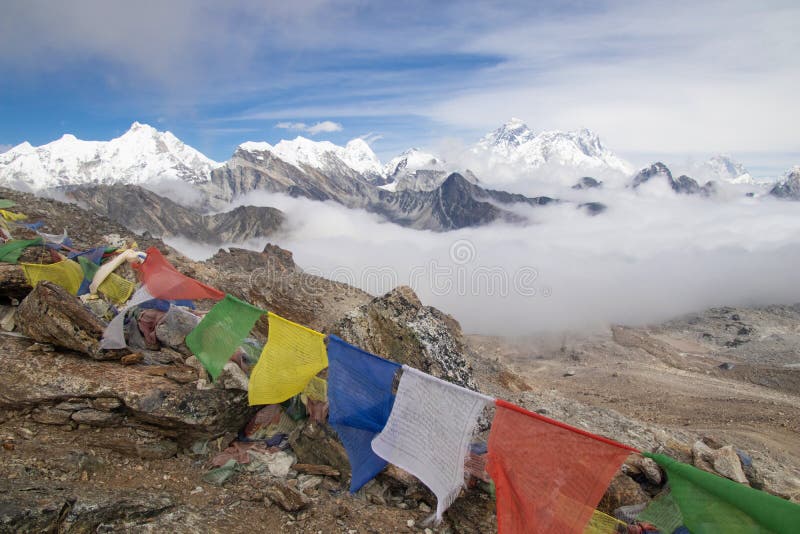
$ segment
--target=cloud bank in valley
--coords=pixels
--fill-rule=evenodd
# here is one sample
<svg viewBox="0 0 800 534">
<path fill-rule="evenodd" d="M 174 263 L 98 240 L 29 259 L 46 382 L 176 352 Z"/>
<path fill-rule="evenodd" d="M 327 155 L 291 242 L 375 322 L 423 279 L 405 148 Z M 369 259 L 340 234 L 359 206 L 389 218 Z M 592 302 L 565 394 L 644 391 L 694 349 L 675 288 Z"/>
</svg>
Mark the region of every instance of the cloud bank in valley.
<svg viewBox="0 0 800 534">
<path fill-rule="evenodd" d="M 796 265 L 800 264 L 800 228 L 796 225 L 800 204 L 763 198 L 747 198 L 731 192 L 713 200 L 676 195 L 660 184 L 650 184 L 636 191 L 623 189 L 590 192 L 560 191 L 560 196 L 572 202 L 546 207 L 517 209 L 532 221 L 527 227 L 499 224 L 444 233 L 422 232 L 383 222 L 377 216 L 331 204 L 259 192 L 238 199 L 237 204 L 270 205 L 285 211 L 291 231 L 276 244 L 293 251 L 297 263 L 308 272 L 350 283 L 377 295 L 399 284 L 410 284 L 424 301 L 456 316 L 467 332 L 506 335 L 601 328 L 611 323 L 643 324 L 718 305 L 747 305 L 800 302 Z M 589 218 L 575 203 L 591 200 L 607 203 L 608 212 Z M 172 244 L 196 257 L 211 255 L 214 250 L 172 240 Z"/>
</svg>

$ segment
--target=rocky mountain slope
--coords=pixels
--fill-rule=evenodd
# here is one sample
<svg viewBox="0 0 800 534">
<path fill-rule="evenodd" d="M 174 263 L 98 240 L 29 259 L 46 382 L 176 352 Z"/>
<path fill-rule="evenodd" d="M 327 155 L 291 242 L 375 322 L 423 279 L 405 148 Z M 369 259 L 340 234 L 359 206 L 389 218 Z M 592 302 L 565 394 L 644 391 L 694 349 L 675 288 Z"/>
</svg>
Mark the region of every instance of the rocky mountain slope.
<svg viewBox="0 0 800 534">
<path fill-rule="evenodd" d="M 714 186 L 713 182 L 708 182 L 701 187 L 692 177 L 682 175 L 675 179 L 672 174 L 669 168 L 661 162 L 657 162 L 650 166 L 641 170 L 635 175 L 631 181 L 631 187 L 637 188 L 647 183 L 661 182 L 666 184 L 676 193 L 681 194 L 710 196 L 714 191 Z"/>
<path fill-rule="evenodd" d="M 284 532 L 418 532 L 435 502 L 429 491 L 410 474 L 391 466 L 355 495 L 347 494 L 349 465 L 338 439 L 323 419 L 288 420 L 288 450 L 258 452 L 220 478 L 210 477 L 213 460 L 230 445 L 254 413 L 240 384 L 222 377 L 214 387 L 186 351 L 178 324 L 157 331 L 157 348 L 97 351 L 97 338 L 106 323 L 81 301 L 50 283 L 23 288 L 16 265 L 0 263 L 0 532 L 144 530 L 179 532 L 215 531 L 242 532 L 259 523 Z M 746 310 L 717 309 L 648 329 L 616 328 L 601 339 L 560 338 L 549 349 L 547 339 L 526 340 L 514 351 L 495 340 L 464 337 L 455 319 L 422 303 L 411 288 L 398 288 L 378 298 L 346 285 L 303 273 L 289 252 L 271 244 L 262 252 L 229 249 L 204 262 L 192 262 L 150 236 L 136 235 L 110 220 L 80 207 L 0 188 L 0 197 L 17 201 L 19 211 L 46 222 L 44 230 L 54 234 L 67 227 L 79 250 L 120 240 L 159 247 L 180 271 L 254 304 L 326 333 L 335 332 L 369 350 L 572 424 L 646 450 L 662 452 L 710 470 L 729 468 L 746 483 L 797 500 L 800 496 L 796 434 L 799 401 L 795 368 L 798 311 L 793 307 Z M 620 506 L 647 503 L 665 486 L 662 471 L 634 455 L 620 469 L 599 506 L 609 514 Z M 481 479 L 473 479 L 433 532 L 479 533 L 495 531 L 492 497 Z M 253 336 L 263 343 L 267 334 L 265 321 L 257 323 Z M 122 268 L 119 274 L 133 279 L 133 273 Z M 211 304 L 198 302 L 202 314 Z M 43 249 L 30 254 L 43 259 Z"/>
<path fill-rule="evenodd" d="M 85 141 L 68 134 L 50 143 L 35 148 L 25 142 L 0 155 L 0 184 L 22 190 L 38 190 L 60 186 L 87 184 L 144 183 L 155 180 L 174 179 L 195 183 L 207 181 L 209 172 L 218 164 L 191 147 L 183 143 L 170 132 L 160 132 L 148 125 L 134 122 L 125 134 L 109 141 Z"/>
<path fill-rule="evenodd" d="M 117 184 L 108 186 L 95 186 L 71 188 L 66 192 L 67 198 L 74 201 L 135 231 L 146 231 L 157 237 L 183 236 L 196 241 L 210 244 L 237 243 L 259 238 L 272 236 L 279 232 L 284 222 L 284 217 L 280 210 L 268 207 L 240 206 L 228 212 L 206 215 L 138 186 Z"/>
<path fill-rule="evenodd" d="M 776 184 L 770 191 L 770 195 L 780 198 L 790 200 L 800 200 L 800 166 L 795 166 L 786 173 L 782 181 Z"/>
</svg>

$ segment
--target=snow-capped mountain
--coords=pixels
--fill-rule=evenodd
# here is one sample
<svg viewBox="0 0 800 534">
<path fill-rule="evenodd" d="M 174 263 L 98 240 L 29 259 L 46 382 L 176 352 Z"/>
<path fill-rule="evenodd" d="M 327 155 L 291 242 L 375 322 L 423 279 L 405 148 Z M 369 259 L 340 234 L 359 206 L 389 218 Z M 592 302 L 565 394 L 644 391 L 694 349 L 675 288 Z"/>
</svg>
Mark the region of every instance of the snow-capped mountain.
<svg viewBox="0 0 800 534">
<path fill-rule="evenodd" d="M 238 149 L 250 152 L 269 152 L 287 163 L 299 168 L 309 167 L 322 172 L 340 172 L 342 165 L 368 178 L 382 176 L 382 169 L 380 161 L 365 141 L 359 138 L 351 140 L 343 148 L 328 141 L 313 141 L 298 135 L 294 140 L 282 140 L 273 146 L 265 142 L 248 142 L 240 144 Z"/>
<path fill-rule="evenodd" d="M 754 184 L 756 182 L 744 166 L 727 155 L 720 154 L 714 156 L 703 162 L 692 164 L 686 173 L 702 181 L 713 181 L 724 182 L 734 184 Z"/>
<path fill-rule="evenodd" d="M 135 122 L 125 134 L 109 141 L 83 141 L 70 134 L 66 134 L 56 141 L 37 147 L 25 142 L 0 155 L 0 183 L 19 189 L 40 190 L 52 187 L 88 184 L 103 184 L 126 183 L 140 184 L 161 179 L 180 179 L 194 184 L 208 181 L 211 170 L 220 165 L 193 148 L 185 144 L 169 132 L 160 132 L 148 125 Z"/>
<path fill-rule="evenodd" d="M 769 194 L 776 197 L 791 200 L 796 200 L 800 201 L 800 165 L 796 165 L 791 169 L 786 172 L 782 180 L 777 183 L 770 191 Z"/>
<path fill-rule="evenodd" d="M 586 129 L 571 132 L 551 131 L 535 133 L 522 120 L 514 118 L 499 128 L 480 139 L 470 150 L 473 155 L 485 161 L 489 170 L 500 167 L 510 168 L 521 172 L 538 170 L 545 167 L 558 166 L 590 174 L 611 171 L 629 175 L 635 170 L 631 165 L 604 146 L 597 135 Z"/>
<path fill-rule="evenodd" d="M 412 148 L 393 158 L 383 166 L 383 173 L 385 184 L 382 188 L 391 191 L 409 190 L 424 191 L 430 191 L 440 186 L 451 172 L 456 171 L 442 159 L 430 153 L 416 148 Z M 464 175 L 468 180 L 473 181 L 471 175 Z"/>
</svg>

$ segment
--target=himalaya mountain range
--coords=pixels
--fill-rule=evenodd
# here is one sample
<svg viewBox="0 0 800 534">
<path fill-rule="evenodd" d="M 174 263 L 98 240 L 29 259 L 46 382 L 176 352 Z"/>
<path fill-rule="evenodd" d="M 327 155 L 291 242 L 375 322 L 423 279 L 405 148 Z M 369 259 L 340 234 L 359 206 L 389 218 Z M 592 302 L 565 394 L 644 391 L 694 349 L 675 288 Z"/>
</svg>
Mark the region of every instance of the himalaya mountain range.
<svg viewBox="0 0 800 534">
<path fill-rule="evenodd" d="M 608 206 L 591 198 L 592 191 L 612 187 L 632 189 L 659 187 L 679 195 L 715 196 L 719 185 L 751 186 L 739 194 L 800 200 L 800 166 L 788 171 L 784 179 L 768 188 L 756 182 L 742 165 L 725 156 L 716 156 L 687 170 L 698 179 L 682 173 L 678 178 L 660 161 L 638 171 L 603 145 L 598 136 L 588 130 L 536 132 L 515 118 L 464 150 L 456 165 L 437 155 L 413 148 L 382 164 L 365 140 L 354 139 L 342 147 L 326 141 L 317 142 L 301 137 L 273 145 L 263 142 L 245 142 L 238 146 L 229 160 L 223 163 L 213 161 L 171 134 L 137 122 L 123 135 L 110 141 L 82 141 L 69 134 L 38 148 L 25 142 L 0 155 L 0 185 L 47 194 L 62 194 L 132 228 L 163 236 L 184 235 L 205 242 L 237 242 L 278 232 L 283 220 L 279 211 L 267 207 L 225 211 L 231 203 L 256 190 L 321 201 L 332 201 L 352 209 L 364 209 L 395 223 L 415 229 L 441 231 L 477 226 L 497 221 L 524 223 L 526 218 L 514 206 L 543 206 L 553 203 L 570 203 L 590 216 L 601 214 Z M 549 194 L 529 196 L 492 187 L 497 183 L 508 189 L 541 178 L 554 189 Z M 176 203 L 162 194 L 164 182 L 188 183 L 196 194 Z M 559 198 L 564 187 L 581 192 L 578 198 Z"/>
</svg>

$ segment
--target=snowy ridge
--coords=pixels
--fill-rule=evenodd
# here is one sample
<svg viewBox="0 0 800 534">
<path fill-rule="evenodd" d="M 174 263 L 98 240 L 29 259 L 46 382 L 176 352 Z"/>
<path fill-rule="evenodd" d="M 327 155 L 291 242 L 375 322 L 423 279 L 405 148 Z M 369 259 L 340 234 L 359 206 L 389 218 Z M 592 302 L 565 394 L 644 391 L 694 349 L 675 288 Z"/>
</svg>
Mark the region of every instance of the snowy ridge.
<svg viewBox="0 0 800 534">
<path fill-rule="evenodd" d="M 547 165 L 553 164 L 587 171 L 600 170 L 610 170 L 629 175 L 635 170 L 630 163 L 617 156 L 603 145 L 597 135 L 586 129 L 570 132 L 546 131 L 536 134 L 520 119 L 512 118 L 509 122 L 480 139 L 470 150 L 474 155 L 486 159 L 490 169 L 497 166 L 506 166 L 515 167 L 521 170 L 535 170 Z"/>
<path fill-rule="evenodd" d="M 0 183 L 23 189 L 38 190 L 65 185 L 131 183 L 139 184 L 162 179 L 179 179 L 193 183 L 208 182 L 210 170 L 220 165 L 182 142 L 170 132 L 160 132 L 150 126 L 134 122 L 125 134 L 109 141 L 83 141 L 70 134 L 66 134 L 56 141 L 37 147 L 25 142 L 0 155 Z"/>
<path fill-rule="evenodd" d="M 270 152 L 280 159 L 297 167 L 307 166 L 324 172 L 333 170 L 338 163 L 342 163 L 359 174 L 366 175 L 381 175 L 382 170 L 380 161 L 365 141 L 361 138 L 350 140 L 344 148 L 327 141 L 313 141 L 298 135 L 294 140 L 282 140 L 273 146 L 265 142 L 246 142 L 239 145 L 238 149 L 250 152 Z"/>
<path fill-rule="evenodd" d="M 746 184 L 751 185 L 756 183 L 750 173 L 746 170 L 744 166 L 727 155 L 720 154 L 713 156 L 704 162 L 692 166 L 689 170 L 688 174 L 696 178 L 700 181 L 716 181 L 725 182 L 733 184 Z"/>
</svg>

